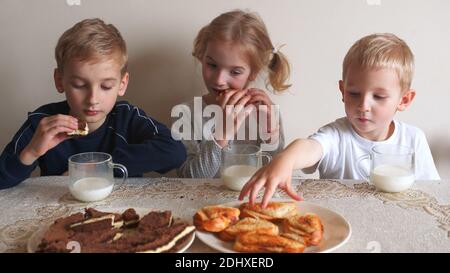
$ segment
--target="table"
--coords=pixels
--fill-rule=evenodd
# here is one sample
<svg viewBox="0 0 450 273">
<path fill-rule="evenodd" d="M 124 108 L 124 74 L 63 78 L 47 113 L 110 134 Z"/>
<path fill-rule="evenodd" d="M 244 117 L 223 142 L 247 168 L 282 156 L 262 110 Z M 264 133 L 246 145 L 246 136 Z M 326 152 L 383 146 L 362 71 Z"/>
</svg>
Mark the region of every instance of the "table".
<svg viewBox="0 0 450 273">
<path fill-rule="evenodd" d="M 351 225 L 352 235 L 349 241 L 334 252 L 450 252 L 450 181 L 416 181 L 412 188 L 405 192 L 393 194 L 375 191 L 374 186 L 364 181 L 342 180 L 322 180 L 314 179 L 300 180 L 296 179 L 292 181 L 294 187 L 306 200 L 328 208 L 344 216 Z M 229 202 L 237 200 L 238 192 L 228 191 L 219 179 L 138 178 L 128 179 L 126 183 L 116 189 L 107 199 L 93 203 L 81 203 L 75 200 L 68 191 L 68 178 L 55 176 L 30 178 L 13 188 L 0 191 L 0 252 L 25 252 L 28 238 L 43 224 L 51 222 L 55 219 L 79 211 L 88 206 L 103 209 L 126 208 L 130 207 L 153 208 L 172 211 L 174 215 L 192 223 L 192 217 L 198 209 L 204 206 Z M 196 239 L 187 252 L 215 252 L 215 250 Z M 280 198 L 289 198 L 281 190 L 276 193 Z"/>
</svg>

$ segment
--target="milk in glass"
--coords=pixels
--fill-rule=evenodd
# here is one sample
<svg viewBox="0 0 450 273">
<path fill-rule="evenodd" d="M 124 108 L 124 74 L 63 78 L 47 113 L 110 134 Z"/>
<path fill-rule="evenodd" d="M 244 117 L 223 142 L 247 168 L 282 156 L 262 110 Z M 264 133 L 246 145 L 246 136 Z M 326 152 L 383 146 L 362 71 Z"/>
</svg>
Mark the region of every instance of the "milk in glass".
<svg viewBox="0 0 450 273">
<path fill-rule="evenodd" d="M 371 172 L 370 177 L 370 181 L 379 189 L 386 192 L 399 192 L 403 191 L 407 189 L 414 183 L 415 179 L 414 174 L 410 168 L 406 168 L 401 166 L 389 165 L 377 165 Z"/>
<path fill-rule="evenodd" d="M 228 167 L 223 171 L 222 176 L 223 181 L 226 186 L 231 189 L 236 191 L 240 191 L 243 187 L 250 179 L 253 175 L 258 169 L 257 167 L 249 165 L 233 165 Z"/>
<path fill-rule="evenodd" d="M 83 178 L 77 181 L 70 186 L 70 191 L 75 198 L 81 201 L 87 202 L 91 202 L 101 200 L 107 197 L 112 191 L 114 186 L 112 182 L 107 179 L 99 177 L 86 177 L 88 178 Z"/>
</svg>

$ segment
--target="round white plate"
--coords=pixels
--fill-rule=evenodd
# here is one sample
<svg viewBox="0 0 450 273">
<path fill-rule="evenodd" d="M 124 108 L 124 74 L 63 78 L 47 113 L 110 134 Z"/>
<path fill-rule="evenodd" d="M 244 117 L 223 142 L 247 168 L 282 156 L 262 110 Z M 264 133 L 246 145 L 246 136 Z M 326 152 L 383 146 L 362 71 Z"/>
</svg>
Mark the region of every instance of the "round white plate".
<svg viewBox="0 0 450 273">
<path fill-rule="evenodd" d="M 53 222 L 45 224 L 32 234 L 28 240 L 27 245 L 27 249 L 28 253 L 35 253 L 45 233 Z M 190 247 L 193 242 L 195 238 L 195 232 L 192 232 L 189 236 L 179 247 L 177 253 L 181 253 L 186 251 Z M 123 213 L 127 208 L 114 208 L 110 209 L 98 208 L 94 208 L 102 211 L 114 213 Z M 143 216 L 151 211 L 154 211 L 154 209 L 140 208 L 134 208 L 137 213 L 142 217 Z M 72 252 L 76 252 L 76 249 L 72 251 Z"/>
<path fill-rule="evenodd" d="M 346 243 L 349 239 L 351 235 L 351 226 L 345 218 L 339 214 L 327 208 L 305 201 L 297 202 L 300 214 L 311 213 L 317 214 L 320 218 L 324 227 L 324 234 L 322 242 L 317 246 L 312 246 L 305 248 L 305 253 L 326 253 L 334 251 Z M 196 232 L 199 239 L 207 245 L 221 252 L 230 253 L 237 253 L 233 249 L 233 242 L 226 242 L 221 240 L 213 233 L 197 230 Z M 224 204 L 221 206 L 236 207 L 240 207 L 238 206 L 244 202 L 241 201 L 237 201 Z M 287 201 L 292 202 L 292 200 L 272 200 L 279 202 Z"/>
</svg>

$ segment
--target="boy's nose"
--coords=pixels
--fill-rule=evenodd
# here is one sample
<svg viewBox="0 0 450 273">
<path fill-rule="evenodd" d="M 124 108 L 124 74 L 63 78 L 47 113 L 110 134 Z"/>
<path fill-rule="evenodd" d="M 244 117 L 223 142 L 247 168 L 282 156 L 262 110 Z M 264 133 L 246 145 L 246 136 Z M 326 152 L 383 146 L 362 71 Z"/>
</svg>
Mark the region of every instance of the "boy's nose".
<svg viewBox="0 0 450 273">
<path fill-rule="evenodd" d="M 99 91 L 94 88 L 92 88 L 89 93 L 88 101 L 90 105 L 94 105 L 98 104 L 98 93 Z"/>
<path fill-rule="evenodd" d="M 359 111 L 364 112 L 369 112 L 370 110 L 370 100 L 369 96 L 362 96 L 360 101 L 359 104 Z"/>
</svg>

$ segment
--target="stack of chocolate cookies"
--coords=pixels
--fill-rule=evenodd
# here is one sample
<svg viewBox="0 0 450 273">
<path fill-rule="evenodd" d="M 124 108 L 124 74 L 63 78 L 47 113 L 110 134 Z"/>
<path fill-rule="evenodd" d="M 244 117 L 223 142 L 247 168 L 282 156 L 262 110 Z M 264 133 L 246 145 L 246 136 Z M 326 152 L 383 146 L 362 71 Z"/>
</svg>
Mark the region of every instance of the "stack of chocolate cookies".
<svg viewBox="0 0 450 273">
<path fill-rule="evenodd" d="M 109 252 L 149 252 L 153 253 L 166 252 L 177 252 L 182 244 L 187 240 L 194 231 L 195 227 L 183 222 L 174 222 L 171 211 L 152 211 L 141 218 L 134 209 L 130 208 L 121 214 L 117 213 L 102 212 L 91 208 L 87 208 L 84 213 L 78 213 L 65 217 L 57 219 L 49 228 L 45 233 L 38 247 L 37 252 L 70 252 L 71 250 L 68 246 L 70 242 L 74 242 L 78 243 L 80 252 L 100 252 L 104 253 Z"/>
</svg>

